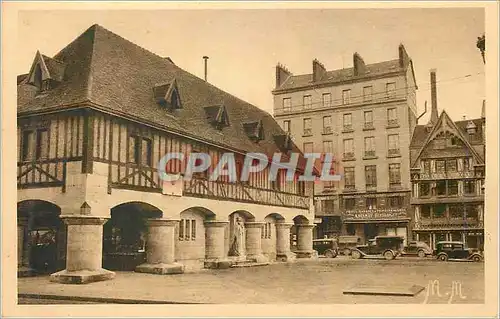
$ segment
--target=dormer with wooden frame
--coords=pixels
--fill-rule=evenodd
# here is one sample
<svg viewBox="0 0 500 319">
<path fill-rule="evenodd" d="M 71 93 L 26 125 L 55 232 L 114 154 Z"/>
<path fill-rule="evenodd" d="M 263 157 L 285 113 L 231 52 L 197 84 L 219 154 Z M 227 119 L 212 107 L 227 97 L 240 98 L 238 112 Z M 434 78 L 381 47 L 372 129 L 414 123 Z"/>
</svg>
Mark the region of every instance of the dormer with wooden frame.
<svg viewBox="0 0 500 319">
<path fill-rule="evenodd" d="M 28 79 L 27 83 L 36 87 L 40 93 L 48 90 L 54 87 L 64 79 L 65 64 L 56 60 L 43 55 L 38 51 L 37 51 L 29 73 L 27 77 Z"/>
<path fill-rule="evenodd" d="M 258 120 L 260 121 L 247 122 L 242 124 L 246 133 L 249 138 L 256 142 L 258 142 L 264 139 L 264 132 L 262 120 Z"/>
<path fill-rule="evenodd" d="M 153 90 L 154 96 L 156 103 L 170 110 L 182 109 L 182 105 L 176 79 L 173 79 L 170 83 L 164 84 L 159 84 L 154 86 Z"/>
<path fill-rule="evenodd" d="M 219 105 L 208 106 L 204 108 L 206 115 L 207 118 L 210 124 L 217 129 L 220 130 L 230 125 L 229 118 L 227 111 L 224 105 L 223 104 Z"/>
</svg>

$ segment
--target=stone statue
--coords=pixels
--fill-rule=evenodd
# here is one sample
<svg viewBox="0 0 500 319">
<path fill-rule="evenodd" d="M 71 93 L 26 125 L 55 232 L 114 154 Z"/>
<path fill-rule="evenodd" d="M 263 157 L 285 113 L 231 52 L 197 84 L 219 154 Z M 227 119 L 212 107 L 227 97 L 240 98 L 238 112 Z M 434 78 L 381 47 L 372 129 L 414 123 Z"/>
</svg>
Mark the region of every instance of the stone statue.
<svg viewBox="0 0 500 319">
<path fill-rule="evenodd" d="M 229 253 L 230 256 L 244 256 L 245 238 L 245 229 L 244 224 L 241 218 L 237 216 L 234 226 L 234 234 L 231 243 L 231 245 Z"/>
</svg>

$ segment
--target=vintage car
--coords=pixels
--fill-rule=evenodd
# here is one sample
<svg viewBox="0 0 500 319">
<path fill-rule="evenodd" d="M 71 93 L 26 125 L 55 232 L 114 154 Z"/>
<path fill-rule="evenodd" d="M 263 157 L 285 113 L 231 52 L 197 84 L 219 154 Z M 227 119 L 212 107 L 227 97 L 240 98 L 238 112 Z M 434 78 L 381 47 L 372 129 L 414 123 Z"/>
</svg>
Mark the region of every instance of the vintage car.
<svg viewBox="0 0 500 319">
<path fill-rule="evenodd" d="M 322 239 L 314 239 L 313 242 L 313 249 L 317 251 L 319 255 L 323 255 L 328 258 L 334 258 L 338 256 L 337 240 L 332 238 L 326 238 Z"/>
<path fill-rule="evenodd" d="M 351 251 L 351 255 L 353 259 L 358 259 L 362 258 L 366 256 L 374 256 L 379 255 L 383 256 L 387 260 L 391 260 L 395 258 L 401 254 L 403 247 L 404 238 L 399 236 L 378 236 L 373 239 L 370 239 L 367 245 L 359 245 Z"/>
<path fill-rule="evenodd" d="M 359 236 L 339 236 L 338 239 L 338 251 L 344 255 L 347 256 L 351 255 L 351 250 L 357 246 L 360 245 L 361 239 Z"/>
<path fill-rule="evenodd" d="M 483 260 L 483 255 L 479 250 L 467 248 L 463 242 L 455 241 L 441 241 L 436 244 L 436 248 L 433 252 L 433 254 L 438 260 L 442 261 L 453 260 L 469 260 L 479 262 Z"/>
<path fill-rule="evenodd" d="M 408 245 L 403 249 L 402 255 L 405 256 L 417 256 L 422 258 L 427 256 L 431 256 L 433 254 L 433 250 L 427 245 L 427 243 L 419 241 L 410 241 Z"/>
</svg>

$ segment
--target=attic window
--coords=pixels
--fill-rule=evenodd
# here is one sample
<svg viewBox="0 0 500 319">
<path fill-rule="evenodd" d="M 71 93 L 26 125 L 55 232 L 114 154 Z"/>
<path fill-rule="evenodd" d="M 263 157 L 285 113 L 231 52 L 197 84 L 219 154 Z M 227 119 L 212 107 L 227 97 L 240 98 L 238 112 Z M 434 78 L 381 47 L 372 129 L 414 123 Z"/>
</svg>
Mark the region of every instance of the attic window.
<svg viewBox="0 0 500 319">
<path fill-rule="evenodd" d="M 274 139 L 277 146 L 283 151 L 287 152 L 291 150 L 292 148 L 292 143 L 291 138 L 289 133 L 286 134 L 274 135 Z"/>
<path fill-rule="evenodd" d="M 243 124 L 244 129 L 248 137 L 256 142 L 257 142 L 264 139 L 264 131 L 263 127 L 262 120 L 259 120 L 259 121 L 244 123 Z"/>
<path fill-rule="evenodd" d="M 220 130 L 224 127 L 229 126 L 229 119 L 227 111 L 224 105 L 216 105 L 212 106 L 208 106 L 204 108 L 206 115 L 206 117 L 210 124 L 214 126 L 216 129 Z"/>
<path fill-rule="evenodd" d="M 65 64 L 61 62 L 43 55 L 37 52 L 29 73 L 27 77 L 28 79 L 27 83 L 36 87 L 41 92 L 48 90 L 58 83 L 62 81 L 64 77 L 65 68 Z"/>
<path fill-rule="evenodd" d="M 472 135 L 476 133 L 476 128 L 477 128 L 475 124 L 473 123 L 475 122 L 469 121 L 466 127 L 467 133 L 470 135 Z"/>
<path fill-rule="evenodd" d="M 156 85 L 153 89 L 154 96 L 156 103 L 171 110 L 180 109 L 182 108 L 182 104 L 180 98 L 180 96 L 176 80 L 174 78 L 170 83 L 166 84 L 162 84 Z"/>
</svg>

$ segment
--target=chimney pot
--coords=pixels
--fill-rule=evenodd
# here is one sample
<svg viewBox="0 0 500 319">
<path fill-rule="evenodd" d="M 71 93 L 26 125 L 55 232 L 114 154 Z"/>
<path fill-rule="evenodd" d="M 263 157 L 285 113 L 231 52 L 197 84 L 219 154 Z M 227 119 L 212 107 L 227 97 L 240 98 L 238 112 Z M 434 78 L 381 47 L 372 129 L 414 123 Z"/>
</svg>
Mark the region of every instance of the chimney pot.
<svg viewBox="0 0 500 319">
<path fill-rule="evenodd" d="M 436 75 L 436 68 L 435 70 L 434 68 L 430 70 L 430 74 L 431 92 L 431 116 L 429 122 L 429 123 L 436 124 L 438 120 L 437 99 Z"/>
</svg>

